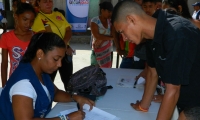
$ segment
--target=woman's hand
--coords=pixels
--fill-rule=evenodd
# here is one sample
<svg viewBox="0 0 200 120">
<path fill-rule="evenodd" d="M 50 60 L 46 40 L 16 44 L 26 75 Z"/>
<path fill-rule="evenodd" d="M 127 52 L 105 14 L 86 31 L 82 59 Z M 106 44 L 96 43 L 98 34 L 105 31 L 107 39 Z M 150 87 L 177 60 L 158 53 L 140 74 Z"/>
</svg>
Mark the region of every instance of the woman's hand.
<svg viewBox="0 0 200 120">
<path fill-rule="evenodd" d="M 94 105 L 95 105 L 94 101 L 91 100 L 87 98 L 77 95 L 73 95 L 73 99 L 77 102 L 79 103 L 81 109 L 83 109 L 83 105 L 86 104 L 88 104 L 90 107 L 89 111 L 90 109 L 91 111 Z M 71 120 L 71 119 L 70 118 L 70 120 Z"/>
<path fill-rule="evenodd" d="M 68 116 L 70 120 L 83 120 L 85 117 L 85 112 L 84 112 L 80 110 L 79 111 L 73 112 L 68 115 L 66 116 Z"/>
<path fill-rule="evenodd" d="M 164 95 L 154 95 L 152 101 L 156 102 L 161 103 Z"/>
<path fill-rule="evenodd" d="M 100 48 L 104 42 L 103 40 L 95 40 L 93 43 L 93 48 Z"/>
<path fill-rule="evenodd" d="M 125 50 L 117 49 L 117 53 L 122 57 L 123 56 L 127 56 L 127 52 Z"/>
</svg>

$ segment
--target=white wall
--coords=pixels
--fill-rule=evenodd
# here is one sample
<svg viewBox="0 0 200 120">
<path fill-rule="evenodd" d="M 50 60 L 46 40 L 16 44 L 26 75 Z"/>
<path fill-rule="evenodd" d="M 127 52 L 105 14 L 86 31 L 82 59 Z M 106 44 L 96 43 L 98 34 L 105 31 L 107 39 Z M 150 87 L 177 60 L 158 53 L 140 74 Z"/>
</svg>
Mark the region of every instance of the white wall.
<svg viewBox="0 0 200 120">
<path fill-rule="evenodd" d="M 117 3 L 119 1 L 117 0 L 111 0 L 111 1 L 114 7 Z"/>
<path fill-rule="evenodd" d="M 66 9 L 66 1 L 68 0 L 53 0 L 53 5 L 54 3 L 53 10 L 56 6 L 58 9 L 61 9 L 65 11 Z"/>
</svg>

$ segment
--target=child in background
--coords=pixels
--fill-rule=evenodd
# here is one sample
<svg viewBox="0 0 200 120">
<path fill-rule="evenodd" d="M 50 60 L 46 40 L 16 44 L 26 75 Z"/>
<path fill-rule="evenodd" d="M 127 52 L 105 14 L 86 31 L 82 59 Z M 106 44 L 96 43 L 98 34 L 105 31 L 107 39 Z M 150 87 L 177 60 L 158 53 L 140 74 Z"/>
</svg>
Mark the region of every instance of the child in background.
<svg viewBox="0 0 200 120">
<path fill-rule="evenodd" d="M 120 34 L 119 44 L 119 48 L 116 49 L 118 54 L 122 57 L 122 62 L 121 60 L 120 68 L 134 69 L 134 59 L 133 59 L 135 47 L 136 45 L 135 43 L 127 42 L 129 41 L 124 41 L 122 36 Z"/>
<path fill-rule="evenodd" d="M 30 4 L 24 3 L 18 3 L 17 8 L 17 9 L 14 15 L 15 21 L 15 29 L 2 35 L 0 42 L 0 48 L 2 48 L 2 56 L 1 71 L 2 87 L 4 87 L 6 83 L 8 74 L 7 75 L 8 63 L 8 55 L 9 53 L 10 63 L 10 70 L 9 77 L 17 67 L 20 61 L 26 50 L 32 36 L 33 36 L 33 32 L 30 29 L 33 23 L 36 16 L 35 10 L 34 9 Z"/>
</svg>

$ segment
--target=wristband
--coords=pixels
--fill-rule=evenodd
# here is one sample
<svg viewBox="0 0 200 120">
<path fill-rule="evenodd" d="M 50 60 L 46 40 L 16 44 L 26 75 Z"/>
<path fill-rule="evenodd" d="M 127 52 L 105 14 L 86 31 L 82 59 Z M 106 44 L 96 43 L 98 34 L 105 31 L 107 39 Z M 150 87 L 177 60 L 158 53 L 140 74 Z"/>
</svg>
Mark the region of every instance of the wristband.
<svg viewBox="0 0 200 120">
<path fill-rule="evenodd" d="M 144 112 L 148 112 L 148 109 L 145 109 L 140 106 L 140 103 L 139 105 L 139 109 Z"/>
<path fill-rule="evenodd" d="M 59 118 L 60 116 L 60 120 L 68 120 L 65 115 L 60 115 Z"/>
<path fill-rule="evenodd" d="M 60 115 L 59 118 L 60 116 L 60 120 L 70 120 L 68 116 L 64 115 Z"/>
<path fill-rule="evenodd" d="M 70 120 L 68 116 L 66 116 L 66 120 Z"/>
</svg>

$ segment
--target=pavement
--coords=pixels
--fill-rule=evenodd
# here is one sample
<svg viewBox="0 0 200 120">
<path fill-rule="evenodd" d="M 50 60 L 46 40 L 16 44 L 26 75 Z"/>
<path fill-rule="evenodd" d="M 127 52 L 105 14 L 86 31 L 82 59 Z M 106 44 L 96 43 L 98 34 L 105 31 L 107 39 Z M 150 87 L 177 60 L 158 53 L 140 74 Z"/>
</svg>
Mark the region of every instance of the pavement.
<svg viewBox="0 0 200 120">
<path fill-rule="evenodd" d="M 82 68 L 90 65 L 90 59 L 91 49 L 90 44 L 84 43 L 71 43 L 70 45 L 72 48 L 76 50 L 76 55 L 73 56 L 73 73 L 81 69 Z M 54 82 L 56 86 L 60 89 L 64 90 L 64 87 L 62 82 L 60 78 L 59 71 L 57 74 Z M 112 68 L 116 68 L 116 59 L 117 55 L 116 51 L 114 51 L 113 54 L 113 63 Z M 0 64 L 2 59 L 1 58 L 1 54 L 0 57 Z M 2 87 L 2 83 L 0 82 L 0 87 Z M 9 67 L 10 69 L 10 65 L 8 62 Z M 1 48 L 0 50 L 0 55 L 1 53 Z M 1 77 L 0 77 L 0 81 L 1 81 Z M 115 48 L 113 49 L 115 50 Z M 1 76 L 1 72 L 0 75 Z"/>
</svg>

